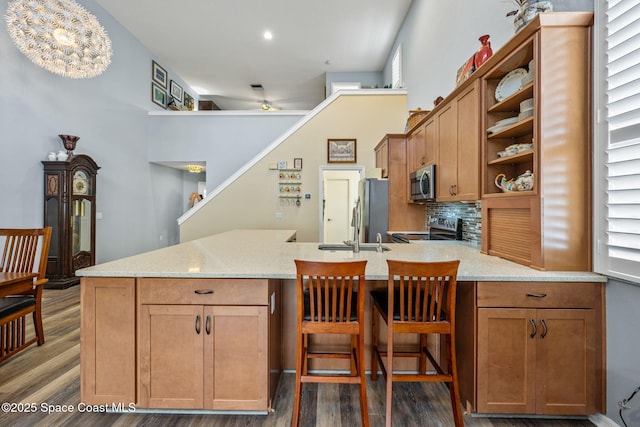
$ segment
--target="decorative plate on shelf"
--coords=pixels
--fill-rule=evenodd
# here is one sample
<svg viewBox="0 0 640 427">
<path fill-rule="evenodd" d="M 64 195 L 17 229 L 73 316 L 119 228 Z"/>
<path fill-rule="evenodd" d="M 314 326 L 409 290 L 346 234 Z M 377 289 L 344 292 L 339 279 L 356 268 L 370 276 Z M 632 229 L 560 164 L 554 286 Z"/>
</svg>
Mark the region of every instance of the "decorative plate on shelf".
<svg viewBox="0 0 640 427">
<path fill-rule="evenodd" d="M 527 75 L 527 70 L 523 68 L 518 68 L 511 71 L 503 77 L 496 88 L 495 95 L 496 100 L 499 102 L 507 98 L 512 95 L 518 91 L 523 87 L 522 83 L 522 79 Z"/>
<path fill-rule="evenodd" d="M 504 119 L 497 122 L 492 126 L 487 129 L 487 132 L 491 134 L 496 133 L 518 122 L 518 117 L 513 117 L 505 119 Z"/>
</svg>

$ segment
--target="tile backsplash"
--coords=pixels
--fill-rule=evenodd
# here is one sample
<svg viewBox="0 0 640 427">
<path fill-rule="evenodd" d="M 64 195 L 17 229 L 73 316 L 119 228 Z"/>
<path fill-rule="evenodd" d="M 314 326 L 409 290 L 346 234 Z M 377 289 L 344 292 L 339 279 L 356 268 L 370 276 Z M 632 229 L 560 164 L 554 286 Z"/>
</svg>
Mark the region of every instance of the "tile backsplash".
<svg viewBox="0 0 640 427">
<path fill-rule="evenodd" d="M 434 202 L 426 204 L 426 220 L 432 216 L 440 216 L 447 217 L 451 216 L 461 218 L 463 225 L 463 240 L 468 241 L 479 246 L 481 242 L 481 201 L 474 202 L 458 202 L 444 203 Z"/>
</svg>

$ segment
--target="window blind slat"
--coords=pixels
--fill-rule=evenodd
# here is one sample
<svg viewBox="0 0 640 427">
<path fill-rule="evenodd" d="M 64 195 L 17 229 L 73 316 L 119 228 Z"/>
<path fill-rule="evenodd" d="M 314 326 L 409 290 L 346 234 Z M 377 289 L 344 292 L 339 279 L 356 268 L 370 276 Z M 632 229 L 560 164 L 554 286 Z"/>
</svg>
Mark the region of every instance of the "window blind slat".
<svg viewBox="0 0 640 427">
<path fill-rule="evenodd" d="M 640 209 L 636 206 L 634 209 L 633 205 L 625 204 L 619 204 L 621 205 L 613 204 L 608 204 L 609 217 L 610 219 L 625 218 L 640 219 Z"/>
<path fill-rule="evenodd" d="M 633 13 L 634 9 L 638 10 L 638 3 L 632 0 L 622 0 L 617 2 L 613 1 L 608 1 L 608 9 L 606 13 L 608 20 L 607 27 L 612 26 L 621 26 L 621 23 L 627 22 L 628 20 L 626 16 Z"/>
<path fill-rule="evenodd" d="M 637 46 L 637 41 L 640 36 L 632 27 L 627 27 L 620 30 L 618 33 L 610 35 L 607 39 L 608 47 L 607 55 L 611 63 L 629 54 L 634 50 L 634 46 Z"/>
</svg>

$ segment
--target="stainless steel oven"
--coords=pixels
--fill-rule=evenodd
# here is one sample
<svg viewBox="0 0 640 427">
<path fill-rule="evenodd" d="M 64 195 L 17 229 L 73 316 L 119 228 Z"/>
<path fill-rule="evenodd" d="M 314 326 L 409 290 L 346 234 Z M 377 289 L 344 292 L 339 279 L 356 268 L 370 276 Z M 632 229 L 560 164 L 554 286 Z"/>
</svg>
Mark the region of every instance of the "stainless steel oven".
<svg viewBox="0 0 640 427">
<path fill-rule="evenodd" d="M 391 241 L 395 243 L 409 243 L 416 240 L 462 240 L 462 221 L 460 218 L 452 217 L 430 217 L 428 225 L 429 223 L 428 231 L 412 231 L 392 233 L 391 236 Z"/>
<path fill-rule="evenodd" d="M 411 200 L 415 202 L 423 202 L 435 200 L 435 165 L 429 165 L 410 174 L 410 182 L 409 184 Z"/>
</svg>

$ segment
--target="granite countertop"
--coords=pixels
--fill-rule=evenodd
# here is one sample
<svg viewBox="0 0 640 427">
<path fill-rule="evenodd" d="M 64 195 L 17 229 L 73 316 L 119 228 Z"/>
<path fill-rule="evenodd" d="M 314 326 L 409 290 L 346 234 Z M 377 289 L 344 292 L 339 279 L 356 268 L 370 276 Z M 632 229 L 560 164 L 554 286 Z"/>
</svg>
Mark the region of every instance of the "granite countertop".
<svg viewBox="0 0 640 427">
<path fill-rule="evenodd" d="M 366 278 L 370 280 L 387 280 L 387 259 L 430 261 L 461 259 L 457 280 L 464 281 L 559 281 L 606 282 L 605 276 L 589 272 L 542 272 L 493 256 L 481 254 L 477 247 L 454 241 L 425 241 L 418 244 L 384 243 L 392 250 L 381 253 L 373 251 L 350 252 L 318 250 L 318 242 L 289 242 L 295 235 L 295 230 L 233 230 L 227 232 L 97 265 L 76 271 L 76 276 L 100 277 L 252 278 L 268 278 L 295 279 L 295 259 L 331 261 L 367 260 Z"/>
</svg>

